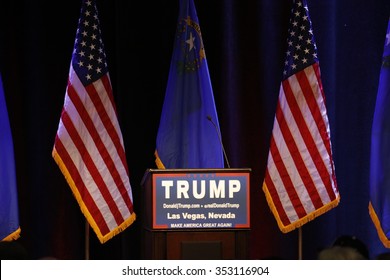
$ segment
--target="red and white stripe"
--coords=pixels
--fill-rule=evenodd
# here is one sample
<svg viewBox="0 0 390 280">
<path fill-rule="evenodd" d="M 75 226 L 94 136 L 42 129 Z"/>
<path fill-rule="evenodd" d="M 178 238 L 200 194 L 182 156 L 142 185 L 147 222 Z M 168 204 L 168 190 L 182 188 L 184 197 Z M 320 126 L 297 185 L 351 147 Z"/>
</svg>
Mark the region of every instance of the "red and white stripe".
<svg viewBox="0 0 390 280">
<path fill-rule="evenodd" d="M 304 223 L 323 212 L 325 207 L 337 200 L 339 196 L 337 187 L 331 150 L 330 133 L 318 64 L 316 63 L 282 81 L 279 94 L 279 98 L 276 111 L 265 178 L 263 187 L 268 195 L 267 199 L 278 221 L 279 226 L 283 232 L 289 231 Z"/>
<path fill-rule="evenodd" d="M 133 200 L 121 131 L 118 123 L 110 79 L 108 73 L 96 81 L 84 87 L 71 66 L 69 76 L 69 80 L 62 113 L 54 145 L 53 155 L 66 177 L 79 204 L 89 223 L 94 229 L 101 241 L 106 240 L 105 236 L 114 231 L 121 231 L 120 227 L 133 215 Z"/>
</svg>

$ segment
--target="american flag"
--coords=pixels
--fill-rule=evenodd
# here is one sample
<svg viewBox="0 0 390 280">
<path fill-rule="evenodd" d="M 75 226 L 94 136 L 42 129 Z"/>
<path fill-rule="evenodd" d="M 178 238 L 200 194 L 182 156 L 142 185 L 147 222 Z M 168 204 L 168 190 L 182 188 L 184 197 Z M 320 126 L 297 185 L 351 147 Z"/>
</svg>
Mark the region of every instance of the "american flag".
<svg viewBox="0 0 390 280">
<path fill-rule="evenodd" d="M 133 199 L 122 135 L 118 121 L 102 38 L 95 1 L 83 0 L 69 73 L 64 103 L 52 153 L 53 157 L 66 179 L 86 219 L 102 244 L 132 224 L 136 217 L 133 208 Z"/>
<path fill-rule="evenodd" d="M 306 1 L 294 1 L 289 24 L 285 65 L 281 83 L 271 139 L 267 165 L 263 186 L 267 201 L 281 231 L 286 233 L 295 229 L 338 205 L 340 198 L 337 186 L 330 137 L 330 131 L 324 94 L 321 79 L 318 56 L 308 9 Z"/>
</svg>

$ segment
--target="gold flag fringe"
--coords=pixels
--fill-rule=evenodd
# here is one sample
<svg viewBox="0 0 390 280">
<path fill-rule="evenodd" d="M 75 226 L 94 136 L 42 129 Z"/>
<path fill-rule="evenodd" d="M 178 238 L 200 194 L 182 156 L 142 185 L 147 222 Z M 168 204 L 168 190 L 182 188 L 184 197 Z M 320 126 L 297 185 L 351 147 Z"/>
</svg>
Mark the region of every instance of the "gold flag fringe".
<svg viewBox="0 0 390 280">
<path fill-rule="evenodd" d="M 1 240 L 4 241 L 13 241 L 18 239 L 19 238 L 20 238 L 21 229 L 19 226 L 18 229 L 13 232 Z"/>
<path fill-rule="evenodd" d="M 159 169 L 166 169 L 159 156 L 157 151 L 156 149 L 154 154 L 156 159 L 155 160 L 156 165 L 158 168 Z"/>
<path fill-rule="evenodd" d="M 133 212 L 131 216 L 129 217 L 121 224 L 107 234 L 106 235 L 102 235 L 98 227 L 93 218 L 86 207 L 82 198 L 74 182 L 61 158 L 57 152 L 54 147 L 52 152 L 52 156 L 62 172 L 71 189 L 73 194 L 77 201 L 83 214 L 90 225 L 96 234 L 99 240 L 102 244 L 109 240 L 124 230 L 133 223 L 136 219 L 136 214 Z"/>
<path fill-rule="evenodd" d="M 369 204 L 368 208 L 370 217 L 373 222 L 378 234 L 379 238 L 383 244 L 386 248 L 390 248 L 390 241 L 388 237 L 385 234 L 382 228 L 381 223 L 379 219 L 371 202 L 369 202 Z"/>
<path fill-rule="evenodd" d="M 283 224 L 278 213 L 271 196 L 265 183 L 264 183 L 262 187 L 263 190 L 265 194 L 267 202 L 277 222 L 279 228 L 283 233 L 287 233 L 295 229 L 300 227 L 319 216 L 330 210 L 338 205 L 340 201 L 340 195 L 337 196 L 336 199 L 318 209 L 306 216 L 286 226 Z"/>
</svg>

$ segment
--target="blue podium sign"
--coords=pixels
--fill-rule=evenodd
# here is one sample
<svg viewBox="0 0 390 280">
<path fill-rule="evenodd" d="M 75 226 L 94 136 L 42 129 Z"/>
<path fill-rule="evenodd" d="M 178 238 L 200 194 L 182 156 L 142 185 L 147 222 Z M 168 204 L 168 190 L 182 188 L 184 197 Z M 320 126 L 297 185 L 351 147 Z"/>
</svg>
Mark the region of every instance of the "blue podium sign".
<svg viewBox="0 0 390 280">
<path fill-rule="evenodd" d="M 163 170 L 166 172 L 157 172 L 152 174 L 152 229 L 176 229 L 178 230 L 193 229 L 230 228 L 250 228 L 250 186 L 249 173 L 248 169 L 213 169 L 209 170 L 195 169 L 186 169 L 184 170 Z"/>
</svg>

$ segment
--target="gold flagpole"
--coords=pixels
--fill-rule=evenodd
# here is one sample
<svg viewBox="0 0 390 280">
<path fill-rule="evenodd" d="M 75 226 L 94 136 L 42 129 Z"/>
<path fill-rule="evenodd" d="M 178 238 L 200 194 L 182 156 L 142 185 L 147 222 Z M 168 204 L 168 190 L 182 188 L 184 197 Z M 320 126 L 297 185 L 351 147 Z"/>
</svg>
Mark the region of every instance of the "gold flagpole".
<svg viewBox="0 0 390 280">
<path fill-rule="evenodd" d="M 89 225 L 88 221 L 86 221 L 85 226 L 85 259 L 88 260 L 90 259 L 89 252 L 89 248 L 90 244 L 89 239 Z"/>
<path fill-rule="evenodd" d="M 298 254 L 299 260 L 302 260 L 302 229 L 303 228 L 299 227 L 298 232 Z"/>
</svg>

